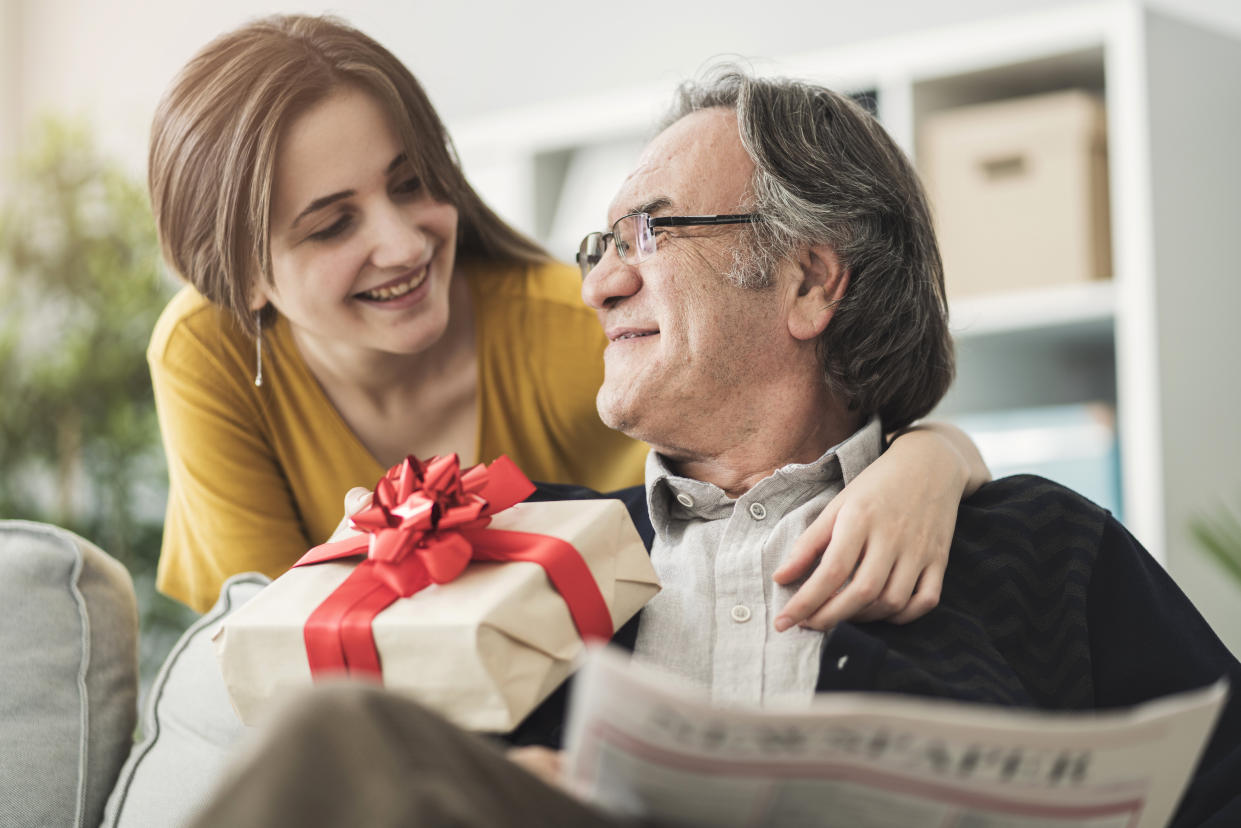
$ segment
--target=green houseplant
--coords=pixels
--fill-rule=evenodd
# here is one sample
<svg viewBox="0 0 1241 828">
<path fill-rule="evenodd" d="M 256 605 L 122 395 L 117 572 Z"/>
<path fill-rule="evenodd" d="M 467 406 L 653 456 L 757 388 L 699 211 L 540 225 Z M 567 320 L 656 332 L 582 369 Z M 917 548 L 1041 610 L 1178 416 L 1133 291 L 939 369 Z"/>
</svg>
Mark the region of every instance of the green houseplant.
<svg viewBox="0 0 1241 828">
<path fill-rule="evenodd" d="M 1190 524 L 1191 532 L 1198 543 L 1219 566 L 1232 576 L 1241 587 L 1241 521 L 1235 511 L 1222 505 L 1213 512 L 1197 516 Z"/>
<path fill-rule="evenodd" d="M 161 267 L 158 244 L 144 190 L 114 162 L 96 152 L 87 127 L 49 118 L 38 126 L 9 179 L 0 208 L 0 400 L 0 516 L 44 521 L 68 528 L 88 538 L 123 562 L 133 574 L 143 614 L 143 674 L 148 674 L 189 618 L 188 611 L 154 594 L 152 583 L 162 524 L 166 477 L 144 351 L 153 325 L 174 287 Z"/>
</svg>

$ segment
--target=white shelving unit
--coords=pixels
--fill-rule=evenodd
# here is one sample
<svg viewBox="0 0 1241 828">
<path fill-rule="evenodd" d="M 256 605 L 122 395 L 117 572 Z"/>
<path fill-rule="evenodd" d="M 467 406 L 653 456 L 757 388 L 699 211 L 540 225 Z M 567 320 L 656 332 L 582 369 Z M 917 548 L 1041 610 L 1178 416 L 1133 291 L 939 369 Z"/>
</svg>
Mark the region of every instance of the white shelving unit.
<svg viewBox="0 0 1241 828">
<path fill-rule="evenodd" d="M 757 67 L 762 71 L 813 79 L 843 91 L 874 93 L 880 120 L 916 161 L 920 122 L 943 108 L 1069 88 L 1086 88 L 1104 96 L 1107 114 L 1113 278 L 1108 281 L 959 301 L 951 307 L 959 361 L 958 380 L 936 414 L 944 416 L 1013 407 L 1102 401 L 1116 408 L 1124 520 L 1132 533 L 1169 569 L 1236 653 L 1241 651 L 1241 594 L 1194 545 L 1187 526 L 1196 513 L 1241 502 L 1241 366 L 1241 264 L 1241 42 L 1149 10 L 1135 0 L 1120 0 L 834 48 L 829 53 L 788 56 Z M 485 198 L 509 219 L 568 257 L 583 233 L 602 225 L 607 205 L 669 100 L 671 89 L 601 90 L 586 100 L 565 100 L 452 126 L 467 172 Z"/>
</svg>

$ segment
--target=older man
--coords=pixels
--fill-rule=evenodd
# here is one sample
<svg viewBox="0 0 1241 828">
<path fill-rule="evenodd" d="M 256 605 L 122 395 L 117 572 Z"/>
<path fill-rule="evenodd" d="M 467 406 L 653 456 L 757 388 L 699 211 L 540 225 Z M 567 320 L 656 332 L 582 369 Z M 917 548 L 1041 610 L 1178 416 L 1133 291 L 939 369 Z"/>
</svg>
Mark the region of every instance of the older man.
<svg viewBox="0 0 1241 828">
<path fill-rule="evenodd" d="M 877 124 L 848 99 L 820 87 L 727 74 L 685 90 L 668 127 L 653 140 L 612 204 L 610 232 L 590 234 L 582 243 L 583 294 L 611 339 L 598 406 L 606 423 L 652 445 L 646 488 L 654 563 L 665 588 L 618 638 L 641 658 L 677 672 L 721 702 L 768 704 L 837 689 L 877 689 L 1050 709 L 1090 709 L 1127 705 L 1229 676 L 1241 686 L 1241 667 L 1162 571 L 1108 513 L 1048 481 L 1018 477 L 988 485 L 962 506 L 940 606 L 914 624 L 840 624 L 828 634 L 794 625 L 808 608 L 791 605 L 789 546 L 830 495 L 881 453 L 884 433 L 924 415 L 937 403 L 953 375 L 941 269 L 924 195 L 909 162 Z M 525 773 L 494 750 L 414 705 L 379 691 L 340 688 L 311 699 L 285 718 L 204 819 L 204 824 L 324 824 L 613 825 L 612 821 Z M 1224 713 L 1177 818 L 1177 824 L 1241 824 L 1241 707 L 1234 701 Z M 561 693 L 513 734 L 516 743 L 557 743 Z"/>
<path fill-rule="evenodd" d="M 953 370 L 940 264 L 922 191 L 909 164 L 877 124 L 845 99 L 812 87 L 748 84 L 736 78 L 713 88 L 686 92 L 674 122 L 651 143 L 613 202 L 611 233 L 589 235 L 582 245 L 583 297 L 597 312 L 609 340 L 598 407 L 605 424 L 652 444 L 646 473 L 650 513 L 657 532 L 652 558 L 666 588 L 643 614 L 636 652 L 710 689 L 718 701 L 763 702 L 789 693 L 808 697 L 816 685 L 823 634 L 806 629 L 770 636 L 767 627 L 786 628 L 791 590 L 772 583 L 791 546 L 829 497 L 882 451 L 880 427 L 899 428 L 930 411 L 949 384 Z M 825 116 L 798 123 L 789 116 L 816 111 Z"/>
</svg>

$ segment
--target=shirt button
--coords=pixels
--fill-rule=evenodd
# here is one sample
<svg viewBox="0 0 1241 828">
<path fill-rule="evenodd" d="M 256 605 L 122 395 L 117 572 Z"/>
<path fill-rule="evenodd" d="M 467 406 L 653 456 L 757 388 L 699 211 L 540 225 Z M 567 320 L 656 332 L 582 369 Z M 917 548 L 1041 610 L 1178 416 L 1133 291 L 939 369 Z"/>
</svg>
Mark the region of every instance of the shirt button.
<svg viewBox="0 0 1241 828">
<path fill-rule="evenodd" d="M 766 509 L 761 503 L 755 502 L 749 506 L 749 512 L 754 520 L 763 520 L 766 516 Z"/>
<path fill-rule="evenodd" d="M 738 604 L 731 609 L 730 614 L 733 620 L 738 623 L 746 623 L 751 617 L 751 611 L 747 606 Z"/>
<path fill-rule="evenodd" d="M 685 493 L 679 493 L 676 495 L 676 499 L 684 508 L 692 508 L 694 504 L 693 498 Z"/>
</svg>

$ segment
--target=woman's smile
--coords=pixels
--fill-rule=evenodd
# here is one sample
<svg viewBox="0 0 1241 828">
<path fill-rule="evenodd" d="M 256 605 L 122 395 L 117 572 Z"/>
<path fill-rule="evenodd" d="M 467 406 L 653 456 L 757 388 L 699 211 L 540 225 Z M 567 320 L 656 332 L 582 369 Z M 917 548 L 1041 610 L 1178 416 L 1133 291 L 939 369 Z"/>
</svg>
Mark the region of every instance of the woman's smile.
<svg viewBox="0 0 1241 828">
<path fill-rule="evenodd" d="M 429 273 L 429 266 L 424 266 L 411 273 L 374 288 L 354 294 L 354 298 L 377 303 L 387 303 L 408 295 L 424 284 Z"/>
</svg>

